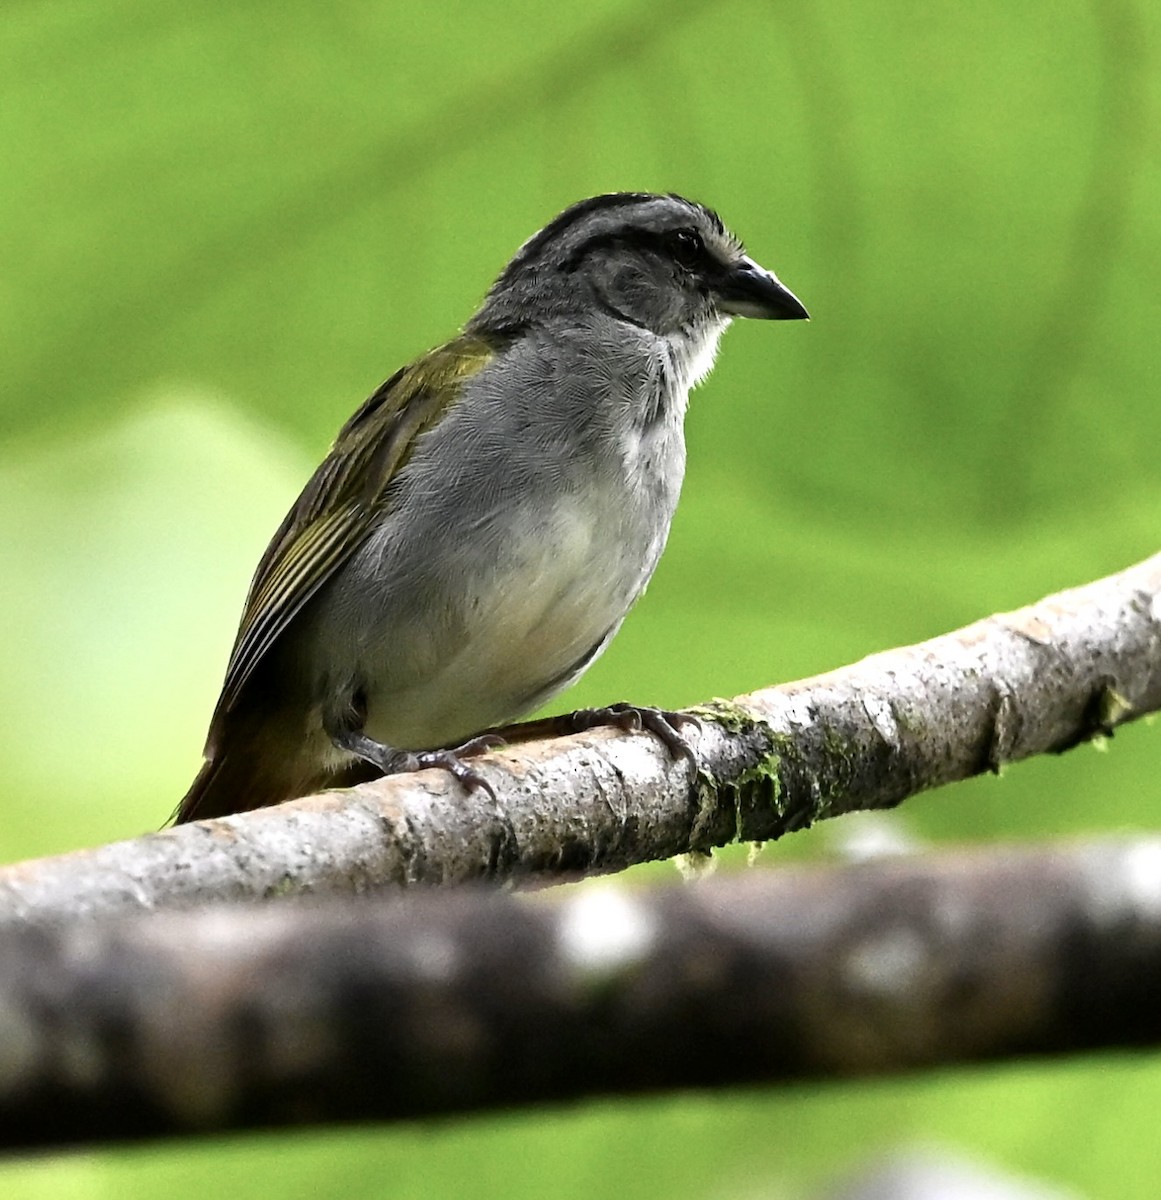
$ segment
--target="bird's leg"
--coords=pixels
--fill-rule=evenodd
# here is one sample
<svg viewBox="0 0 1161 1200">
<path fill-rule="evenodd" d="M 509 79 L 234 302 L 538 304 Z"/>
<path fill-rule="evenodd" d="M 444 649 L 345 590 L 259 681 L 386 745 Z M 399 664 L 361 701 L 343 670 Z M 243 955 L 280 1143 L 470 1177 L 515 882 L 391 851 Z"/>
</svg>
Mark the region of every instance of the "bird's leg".
<svg viewBox="0 0 1161 1200">
<path fill-rule="evenodd" d="M 339 714 L 327 714 L 324 718 L 325 731 L 337 747 L 354 754 L 387 775 L 433 768 L 447 769 L 467 790 L 482 789 L 495 801 L 495 788 L 482 776 L 462 759 L 479 754 L 504 743 L 504 738 L 495 733 L 485 733 L 472 738 L 457 747 L 419 751 L 397 750 L 370 737 L 365 731 L 366 699 L 363 693 L 357 692 Z"/>
</svg>

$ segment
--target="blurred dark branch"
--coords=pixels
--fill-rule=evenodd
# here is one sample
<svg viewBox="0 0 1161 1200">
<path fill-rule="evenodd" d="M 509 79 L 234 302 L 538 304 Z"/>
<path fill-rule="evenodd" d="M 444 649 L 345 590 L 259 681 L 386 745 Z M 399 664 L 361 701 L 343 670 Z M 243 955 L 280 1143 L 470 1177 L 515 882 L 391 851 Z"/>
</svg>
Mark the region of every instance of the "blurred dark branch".
<svg viewBox="0 0 1161 1200">
<path fill-rule="evenodd" d="M 1000 848 L 835 869 L 786 869 L 639 892 L 613 885 L 523 898 L 478 890 L 414 893 L 398 900 L 317 900 L 128 917 L 67 927 L 0 930 L 0 1145 L 18 1147 L 356 1120 L 407 1119 L 612 1094 L 875 1074 L 987 1059 L 1157 1044 L 1161 1037 L 1161 838 L 1047 848 Z"/>
<path fill-rule="evenodd" d="M 408 885 L 508 880 L 558 881 L 744 840 L 764 841 L 844 812 L 893 806 L 912 794 L 1041 753 L 1062 751 L 1161 706 L 1161 554 L 1124 572 L 918 645 L 884 652 L 832 673 L 697 708 L 703 729 L 690 732 L 702 767 L 696 778 L 651 735 L 608 730 L 512 746 L 476 761 L 499 797 L 467 792 L 444 771 L 398 776 L 237 816 L 201 822 L 93 850 L 0 868 L 0 923 L 51 924 L 104 913 L 191 906 L 209 901 L 308 893 L 348 893 Z M 521 728 L 530 737 L 547 726 L 535 723 Z"/>
</svg>

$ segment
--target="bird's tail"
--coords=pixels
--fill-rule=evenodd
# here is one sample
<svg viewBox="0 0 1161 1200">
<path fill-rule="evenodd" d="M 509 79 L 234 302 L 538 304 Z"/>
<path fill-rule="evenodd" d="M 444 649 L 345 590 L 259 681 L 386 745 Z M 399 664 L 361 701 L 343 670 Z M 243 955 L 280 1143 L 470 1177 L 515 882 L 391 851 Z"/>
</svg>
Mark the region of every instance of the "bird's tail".
<svg viewBox="0 0 1161 1200">
<path fill-rule="evenodd" d="M 230 721 L 212 732 L 204 764 L 173 815 L 173 824 L 222 816 L 275 804 L 330 787 L 347 785 L 349 771 L 336 771 L 329 741 L 320 729 L 316 738 L 293 733 L 286 722 L 269 716 L 262 720 L 254 714 L 233 713 Z"/>
<path fill-rule="evenodd" d="M 178 807 L 172 819 L 174 824 L 226 815 L 278 803 L 304 793 L 295 791 L 280 773 L 272 773 L 264 762 L 240 746 L 207 758 Z"/>
</svg>

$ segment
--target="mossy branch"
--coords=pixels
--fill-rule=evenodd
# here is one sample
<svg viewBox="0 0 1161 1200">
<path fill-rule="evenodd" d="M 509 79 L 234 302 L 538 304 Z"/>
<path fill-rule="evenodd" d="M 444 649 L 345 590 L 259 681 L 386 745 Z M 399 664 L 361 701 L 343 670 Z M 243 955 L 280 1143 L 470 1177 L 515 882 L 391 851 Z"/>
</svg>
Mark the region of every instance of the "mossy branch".
<svg viewBox="0 0 1161 1200">
<path fill-rule="evenodd" d="M 1124 572 L 911 647 L 894 649 L 825 675 L 700 706 L 701 730 L 687 730 L 701 764 L 696 776 L 649 734 L 602 729 L 569 737 L 518 744 L 476 760 L 499 798 L 465 790 L 444 771 L 394 777 L 245 814 L 191 824 L 90 851 L 0 869 L 0 923 L 55 923 L 92 915 L 302 893 L 348 893 L 421 884 L 565 879 L 720 846 L 735 840 L 766 841 L 840 813 L 893 806 L 914 793 L 1042 753 L 1063 751 L 1161 707 L 1161 554 Z"/>
</svg>

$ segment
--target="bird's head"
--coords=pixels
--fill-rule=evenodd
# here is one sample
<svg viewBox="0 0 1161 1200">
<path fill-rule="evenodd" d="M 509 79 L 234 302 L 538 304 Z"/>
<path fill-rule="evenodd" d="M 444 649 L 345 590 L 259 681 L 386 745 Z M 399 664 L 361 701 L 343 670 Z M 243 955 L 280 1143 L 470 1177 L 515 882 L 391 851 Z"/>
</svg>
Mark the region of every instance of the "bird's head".
<svg viewBox="0 0 1161 1200">
<path fill-rule="evenodd" d="M 666 338 L 724 325 L 734 316 L 770 319 L 801 319 L 809 316 L 801 303 L 774 275 L 747 256 L 742 245 L 712 210 L 674 194 L 616 193 L 593 197 L 571 206 L 524 243 L 493 286 L 470 327 L 481 331 L 516 332 L 546 319 L 579 316 L 598 311 Z"/>
</svg>

